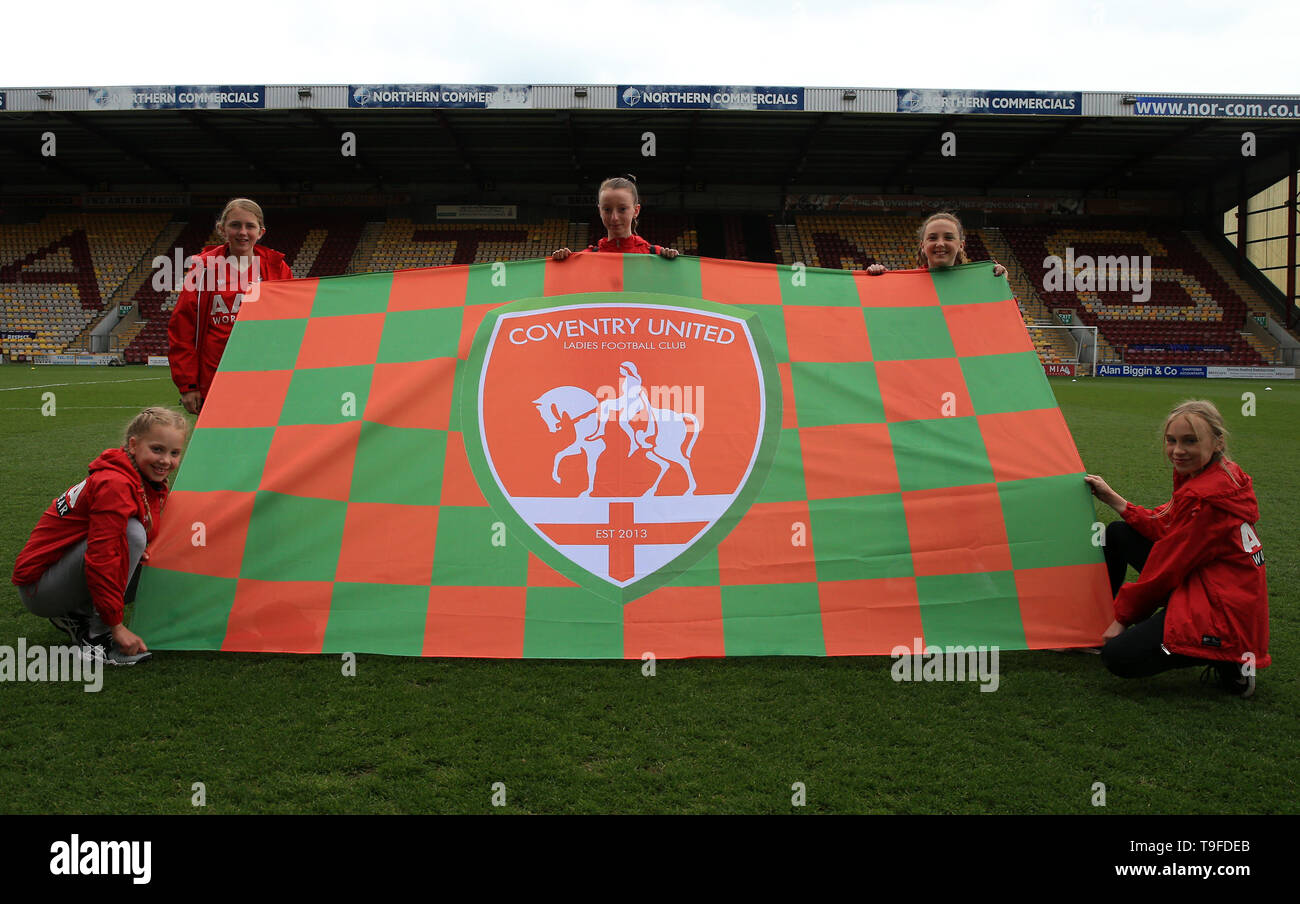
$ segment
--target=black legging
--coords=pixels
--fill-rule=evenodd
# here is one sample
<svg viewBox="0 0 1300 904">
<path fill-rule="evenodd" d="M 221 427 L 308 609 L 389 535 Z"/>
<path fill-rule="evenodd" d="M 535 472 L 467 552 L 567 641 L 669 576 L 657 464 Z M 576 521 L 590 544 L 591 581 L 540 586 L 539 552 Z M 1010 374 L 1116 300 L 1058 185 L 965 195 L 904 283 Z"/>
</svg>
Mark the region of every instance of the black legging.
<svg viewBox="0 0 1300 904">
<path fill-rule="evenodd" d="M 1197 658 L 1166 651 L 1163 645 L 1164 626 L 1166 610 L 1162 608 L 1153 615 L 1106 642 L 1101 651 L 1102 662 L 1114 675 L 1127 678 L 1146 677 L 1172 669 L 1203 665 L 1217 661 Z M 1123 521 L 1116 521 L 1107 525 L 1103 550 L 1113 596 L 1118 594 L 1130 564 L 1140 573 L 1154 544 Z"/>
<path fill-rule="evenodd" d="M 1123 521 L 1114 521 L 1106 526 L 1103 550 L 1113 597 L 1117 595 L 1124 582 L 1128 568 L 1131 564 L 1140 574 L 1154 543 L 1139 533 Z"/>
</svg>

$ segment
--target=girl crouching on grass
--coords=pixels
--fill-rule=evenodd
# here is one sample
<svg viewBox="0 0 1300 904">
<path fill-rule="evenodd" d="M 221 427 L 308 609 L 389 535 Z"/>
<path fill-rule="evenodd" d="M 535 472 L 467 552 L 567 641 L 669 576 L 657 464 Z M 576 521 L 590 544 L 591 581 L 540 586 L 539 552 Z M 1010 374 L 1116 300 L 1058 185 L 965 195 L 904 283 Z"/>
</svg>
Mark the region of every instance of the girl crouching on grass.
<svg viewBox="0 0 1300 904">
<path fill-rule="evenodd" d="M 138 567 L 150 542 L 155 538 L 168 491 L 167 478 L 178 466 L 187 432 L 187 422 L 180 413 L 153 406 L 145 409 L 128 424 L 123 447 L 107 449 L 89 465 L 89 476 L 57 497 L 42 515 L 15 564 L 12 578 L 27 609 L 65 631 L 87 656 L 112 665 L 132 665 L 151 656 L 144 641 L 123 624 L 124 603 L 131 601 Z"/>
<path fill-rule="evenodd" d="M 1269 665 L 1267 585 L 1262 546 L 1254 528 L 1259 512 L 1251 477 L 1227 456 L 1224 420 L 1212 402 L 1192 399 L 1175 407 L 1164 424 L 1164 452 L 1173 467 L 1173 495 L 1170 501 L 1152 510 L 1129 503 L 1096 474 L 1085 478 L 1093 494 L 1123 517 L 1107 526 L 1104 551 L 1114 598 L 1115 619 L 1103 635 L 1102 662 L 1119 677 L 1145 677 L 1174 668 L 1204 666 L 1203 680 L 1214 678 L 1227 691 L 1247 698 L 1255 689 L 1255 669 Z M 1140 572 L 1138 582 L 1122 583 L 1130 563 Z"/>
</svg>

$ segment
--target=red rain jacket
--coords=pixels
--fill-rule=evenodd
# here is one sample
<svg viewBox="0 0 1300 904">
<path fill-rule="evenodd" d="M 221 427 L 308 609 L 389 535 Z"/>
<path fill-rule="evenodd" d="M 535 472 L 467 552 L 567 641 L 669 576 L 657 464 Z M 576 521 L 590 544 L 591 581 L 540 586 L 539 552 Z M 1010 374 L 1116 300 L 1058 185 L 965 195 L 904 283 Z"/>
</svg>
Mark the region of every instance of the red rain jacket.
<svg viewBox="0 0 1300 904">
<path fill-rule="evenodd" d="M 35 584 L 69 547 L 86 539 L 85 578 L 94 605 L 104 623 L 110 627 L 122 623 L 125 592 L 130 579 L 126 530 L 128 518 L 136 517 L 145 528 L 149 543 L 155 538 L 169 486 L 143 479 L 125 449 L 107 449 L 89 465 L 89 477 L 57 497 L 42 515 L 15 564 L 11 582 L 21 587 Z"/>
<path fill-rule="evenodd" d="M 1145 619 L 1161 605 L 1167 606 L 1163 640 L 1168 651 L 1201 658 L 1241 662 L 1243 653 L 1253 653 L 1257 667 L 1268 666 L 1268 601 L 1263 548 L 1253 529 L 1260 513 L 1250 477 L 1231 461 L 1215 461 L 1193 476 L 1174 475 L 1174 494 L 1170 501 L 1152 511 L 1129 503 L 1122 518 L 1154 544 L 1138 581 L 1124 585 L 1114 600 L 1115 618 L 1126 626 Z"/>
<path fill-rule="evenodd" d="M 646 253 L 659 254 L 661 246 L 651 244 L 639 235 L 632 234 L 622 239 L 601 238 L 596 245 L 590 246 L 589 250 L 600 252 L 631 253 Z"/>
<path fill-rule="evenodd" d="M 221 283 L 217 279 L 219 261 L 229 256 L 228 245 L 206 247 L 196 258 L 186 276 L 186 284 L 172 313 L 168 326 L 169 362 L 173 380 L 181 393 L 198 390 L 202 398 L 206 398 L 244 297 L 238 285 L 221 273 Z M 293 275 L 280 252 L 254 245 L 260 281 L 292 279 Z"/>
</svg>

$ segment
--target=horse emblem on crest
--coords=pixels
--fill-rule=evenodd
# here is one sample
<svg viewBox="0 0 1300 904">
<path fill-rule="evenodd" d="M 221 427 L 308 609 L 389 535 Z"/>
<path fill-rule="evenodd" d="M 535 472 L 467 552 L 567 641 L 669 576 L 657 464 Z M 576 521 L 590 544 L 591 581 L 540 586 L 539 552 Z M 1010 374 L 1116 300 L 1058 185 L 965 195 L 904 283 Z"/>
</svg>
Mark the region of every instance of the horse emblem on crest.
<svg viewBox="0 0 1300 904">
<path fill-rule="evenodd" d="M 634 362 L 625 361 L 620 364 L 620 381 L 623 391 L 616 398 L 600 401 L 591 392 L 576 386 L 561 386 L 550 389 L 533 402 L 550 432 L 555 433 L 570 427 L 574 430 L 574 440 L 554 455 L 552 479 L 560 485 L 560 465 L 569 456 L 585 454 L 588 485 L 578 496 L 589 497 L 595 486 L 597 466 L 608 448 L 604 436 L 611 414 L 618 413 L 619 423 L 629 442 L 628 458 L 641 454 L 659 467 L 659 475 L 643 496 L 654 496 L 668 470 L 675 464 L 684 470 L 689 486 L 682 495 L 694 495 L 697 485 L 691 469 L 690 456 L 700 432 L 700 420 L 694 413 L 653 407 Z M 637 428 L 634 418 L 644 414 L 645 428 Z"/>
</svg>

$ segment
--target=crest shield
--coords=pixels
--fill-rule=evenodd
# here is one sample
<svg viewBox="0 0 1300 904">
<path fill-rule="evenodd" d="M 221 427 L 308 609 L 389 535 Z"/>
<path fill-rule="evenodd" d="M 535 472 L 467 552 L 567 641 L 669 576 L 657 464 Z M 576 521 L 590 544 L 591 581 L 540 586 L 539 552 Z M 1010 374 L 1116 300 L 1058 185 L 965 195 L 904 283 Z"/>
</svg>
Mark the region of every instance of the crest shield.
<svg viewBox="0 0 1300 904">
<path fill-rule="evenodd" d="M 490 311 L 476 334 L 462 391 L 465 444 L 479 488 L 518 540 L 563 575 L 599 595 L 624 604 L 668 582 L 717 545 L 749 507 L 767 477 L 781 421 L 781 391 L 771 348 L 756 315 L 747 310 L 674 296 L 625 292 L 575 295 L 519 301 Z"/>
</svg>

